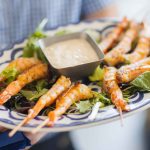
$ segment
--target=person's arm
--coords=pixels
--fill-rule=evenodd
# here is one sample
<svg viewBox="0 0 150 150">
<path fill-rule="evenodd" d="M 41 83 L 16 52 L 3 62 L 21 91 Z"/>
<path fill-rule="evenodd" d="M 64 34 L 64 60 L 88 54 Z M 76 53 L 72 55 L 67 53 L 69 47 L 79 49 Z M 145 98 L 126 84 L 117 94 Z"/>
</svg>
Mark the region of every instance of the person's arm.
<svg viewBox="0 0 150 150">
<path fill-rule="evenodd" d="M 85 0 L 87 1 L 83 1 L 82 10 L 82 15 L 83 19 L 96 19 L 106 17 L 116 17 L 117 15 L 117 6 L 114 0 Z"/>
</svg>

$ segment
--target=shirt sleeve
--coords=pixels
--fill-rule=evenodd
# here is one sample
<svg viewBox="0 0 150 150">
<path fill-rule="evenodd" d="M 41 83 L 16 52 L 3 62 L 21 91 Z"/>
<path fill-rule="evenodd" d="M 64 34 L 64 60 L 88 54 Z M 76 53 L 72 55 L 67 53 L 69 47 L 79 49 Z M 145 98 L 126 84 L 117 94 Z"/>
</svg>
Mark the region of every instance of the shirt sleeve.
<svg viewBox="0 0 150 150">
<path fill-rule="evenodd" d="M 113 0 L 83 0 L 82 7 L 82 16 L 85 16 L 95 12 L 102 9 L 113 2 L 115 1 Z"/>
</svg>

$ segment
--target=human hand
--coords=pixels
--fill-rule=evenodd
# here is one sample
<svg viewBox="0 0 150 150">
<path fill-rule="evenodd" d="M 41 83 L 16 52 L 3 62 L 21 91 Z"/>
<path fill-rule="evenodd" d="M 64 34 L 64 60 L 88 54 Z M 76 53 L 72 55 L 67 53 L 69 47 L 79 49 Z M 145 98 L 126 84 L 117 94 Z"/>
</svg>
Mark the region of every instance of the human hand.
<svg viewBox="0 0 150 150">
<path fill-rule="evenodd" d="M 40 139 L 46 135 L 46 133 L 40 133 L 32 134 L 28 132 L 23 132 L 26 137 L 30 140 L 31 144 L 32 145 L 36 144 Z M 1 126 L 0 126 L 0 133 L 5 132 L 7 130 L 9 130 L 5 128 Z"/>
<path fill-rule="evenodd" d="M 40 132 L 35 134 L 30 133 L 28 132 L 24 132 L 24 135 L 31 141 L 31 145 L 34 145 L 35 144 L 47 134 L 47 133 Z"/>
</svg>

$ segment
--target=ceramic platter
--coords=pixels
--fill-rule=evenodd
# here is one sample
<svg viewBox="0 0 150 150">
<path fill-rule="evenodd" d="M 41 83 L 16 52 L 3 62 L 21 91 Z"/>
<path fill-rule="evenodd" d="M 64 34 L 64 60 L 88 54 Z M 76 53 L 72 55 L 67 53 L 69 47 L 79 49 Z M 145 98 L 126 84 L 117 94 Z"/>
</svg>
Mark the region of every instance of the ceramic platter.
<svg viewBox="0 0 150 150">
<path fill-rule="evenodd" d="M 114 107 L 115 106 L 109 106 L 104 108 L 99 109 L 97 116 L 95 120 L 91 121 L 88 118 L 91 112 L 88 112 L 84 114 L 68 115 L 63 115 L 57 122 L 54 127 L 44 127 L 39 131 L 54 132 L 68 131 L 70 130 L 88 127 L 92 126 L 99 125 L 113 121 L 119 119 L 119 115 L 117 111 Z M 65 29 L 74 32 L 80 31 L 84 31 L 86 29 L 93 29 L 97 31 L 102 35 L 100 36 L 104 36 L 109 32 L 116 26 L 116 22 L 111 20 L 103 19 L 105 20 L 98 20 L 90 22 L 82 22 L 77 24 L 73 24 L 47 31 L 48 35 L 52 35 L 59 30 Z M 142 93 L 138 92 L 136 93 L 130 97 L 130 101 L 129 103 L 131 110 L 128 112 L 124 112 L 123 115 L 125 117 L 146 109 L 150 106 L 150 93 Z M 22 48 L 24 47 L 26 40 L 21 40 L 23 41 L 19 41 L 13 45 L 8 45 L 8 49 L 1 51 L 0 52 L 0 70 L 1 70 L 12 60 L 22 55 Z M 11 129 L 15 127 L 20 121 L 22 121 L 25 116 L 24 114 L 19 113 L 12 111 L 8 109 L 3 106 L 0 106 L 0 125 Z M 20 129 L 22 131 L 30 131 L 37 126 L 46 118 L 42 116 L 39 116 L 37 117 L 31 121 L 25 126 Z M 95 90 L 99 91 L 99 87 L 94 83 L 86 83 Z"/>
</svg>

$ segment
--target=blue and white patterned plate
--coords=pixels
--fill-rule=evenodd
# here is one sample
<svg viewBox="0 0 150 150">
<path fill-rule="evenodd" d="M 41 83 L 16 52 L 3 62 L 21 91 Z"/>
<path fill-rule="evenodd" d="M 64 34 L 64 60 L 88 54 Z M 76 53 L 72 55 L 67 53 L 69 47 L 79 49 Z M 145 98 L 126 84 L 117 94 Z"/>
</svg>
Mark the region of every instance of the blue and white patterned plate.
<svg viewBox="0 0 150 150">
<path fill-rule="evenodd" d="M 54 132 L 67 131 L 80 128 L 88 127 L 96 125 L 100 125 L 106 123 L 119 119 L 119 115 L 114 106 L 107 106 L 109 107 L 101 108 L 99 111 L 94 121 L 90 121 L 88 118 L 91 112 L 88 112 L 84 114 L 68 115 L 63 115 L 57 122 L 54 127 L 44 127 L 39 131 Z M 47 32 L 49 35 L 53 35 L 56 31 L 63 29 L 67 29 L 67 30 L 75 32 L 78 31 L 82 31 L 86 29 L 95 29 L 100 32 L 102 36 L 104 36 L 115 26 L 115 22 L 114 21 L 102 20 L 97 20 L 99 21 L 87 22 L 82 22 L 78 24 L 73 24 L 58 28 Z M 128 112 L 124 112 L 123 115 L 125 117 L 146 109 L 150 106 L 150 93 L 142 93 L 138 92 L 130 98 L 130 103 L 129 103 L 131 110 Z M 13 128 L 26 116 L 23 114 L 19 113 L 12 111 L 11 111 L 3 106 L 0 106 L 0 125 L 5 127 L 8 128 Z M 15 45 L 9 49 L 5 50 L 0 53 L 0 71 L 12 60 L 22 55 L 22 48 L 23 48 L 26 41 L 23 42 Z M 35 127 L 42 123 L 42 121 L 46 118 L 42 116 L 39 116 L 37 117 L 31 121 L 25 126 L 20 129 L 22 131 L 30 131 Z M 93 83 L 91 83 L 88 85 L 95 89 L 99 90 L 98 86 Z"/>
</svg>

